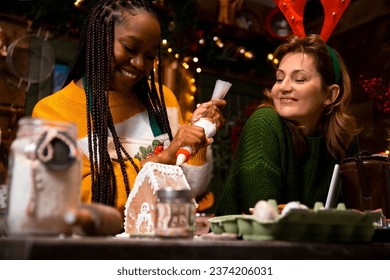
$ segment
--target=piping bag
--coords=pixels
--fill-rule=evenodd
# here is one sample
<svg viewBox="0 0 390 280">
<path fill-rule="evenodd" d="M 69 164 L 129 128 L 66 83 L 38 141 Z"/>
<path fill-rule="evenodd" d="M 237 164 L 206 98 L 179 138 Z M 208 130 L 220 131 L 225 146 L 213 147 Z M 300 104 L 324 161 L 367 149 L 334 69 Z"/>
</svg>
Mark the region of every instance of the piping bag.
<svg viewBox="0 0 390 280">
<path fill-rule="evenodd" d="M 211 100 L 224 99 L 225 96 L 230 88 L 232 84 L 228 82 L 220 80 L 217 80 L 214 89 Z M 198 126 L 204 128 L 206 137 L 210 138 L 214 136 L 216 132 L 216 124 L 212 122 L 206 118 L 201 118 L 192 125 Z M 192 153 L 192 148 L 189 146 L 184 146 L 179 149 L 176 154 L 176 165 L 180 166 L 186 162 L 190 157 Z"/>
</svg>

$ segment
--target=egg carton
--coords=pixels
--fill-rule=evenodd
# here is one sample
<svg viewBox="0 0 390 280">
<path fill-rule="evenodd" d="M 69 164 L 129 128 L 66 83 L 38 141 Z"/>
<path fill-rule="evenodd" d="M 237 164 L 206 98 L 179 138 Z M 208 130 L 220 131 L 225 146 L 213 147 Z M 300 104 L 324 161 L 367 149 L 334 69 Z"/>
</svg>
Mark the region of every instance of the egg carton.
<svg viewBox="0 0 390 280">
<path fill-rule="evenodd" d="M 218 216 L 209 220 L 212 232 L 215 234 L 222 234 L 226 233 L 235 234 L 240 238 L 247 240 L 276 240 L 299 241 L 332 242 L 370 242 L 375 230 L 375 224 L 383 217 L 381 212 L 370 211 L 362 212 L 351 209 L 345 209 L 345 205 L 341 204 L 337 208 L 327 209 L 290 209 L 286 214 L 271 221 L 262 221 L 251 215 L 232 215 Z"/>
</svg>

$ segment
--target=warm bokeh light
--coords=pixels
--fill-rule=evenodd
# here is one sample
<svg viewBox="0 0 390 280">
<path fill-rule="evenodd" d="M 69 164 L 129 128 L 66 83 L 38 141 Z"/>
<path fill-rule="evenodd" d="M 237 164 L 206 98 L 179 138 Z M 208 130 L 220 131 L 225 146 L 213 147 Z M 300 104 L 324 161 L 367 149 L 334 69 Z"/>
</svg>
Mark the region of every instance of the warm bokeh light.
<svg viewBox="0 0 390 280">
<path fill-rule="evenodd" d="M 76 0 L 74 3 L 75 6 L 78 7 L 81 5 L 84 0 Z"/>
<path fill-rule="evenodd" d="M 185 120 L 188 120 L 189 123 L 189 119 L 190 120 L 192 115 L 192 111 L 189 111 L 185 112 Z"/>
<path fill-rule="evenodd" d="M 254 56 L 253 52 L 249 51 L 246 51 L 244 54 L 245 58 L 249 59 L 253 59 L 254 57 Z"/>
<path fill-rule="evenodd" d="M 238 47 L 237 50 L 237 52 L 241 53 L 239 54 L 244 54 L 246 50 L 245 49 L 244 47 Z"/>
<path fill-rule="evenodd" d="M 189 65 L 185 62 L 183 62 L 182 65 L 185 69 L 189 69 Z"/>
</svg>

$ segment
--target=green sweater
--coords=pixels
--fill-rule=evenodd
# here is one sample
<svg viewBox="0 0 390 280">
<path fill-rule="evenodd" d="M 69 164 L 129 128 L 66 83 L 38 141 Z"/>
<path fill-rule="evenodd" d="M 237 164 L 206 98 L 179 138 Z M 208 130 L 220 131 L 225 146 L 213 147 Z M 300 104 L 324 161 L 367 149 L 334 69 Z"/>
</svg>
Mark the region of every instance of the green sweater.
<svg viewBox="0 0 390 280">
<path fill-rule="evenodd" d="M 325 203 L 330 185 L 334 167 L 338 160 L 328 155 L 325 141 L 322 136 L 314 137 L 306 137 L 309 154 L 304 161 L 298 162 L 293 155 L 292 140 L 287 126 L 273 108 L 262 108 L 255 111 L 245 124 L 238 145 L 233 163 L 218 206 L 217 215 L 222 215 L 248 213 L 250 207 L 254 207 L 257 201 L 261 200 L 276 199 L 278 204 L 284 204 L 293 201 L 299 201 L 309 207 L 313 207 L 315 202 L 320 201 Z M 349 149 L 347 156 L 355 155 L 358 151 L 358 144 L 355 140 Z"/>
</svg>

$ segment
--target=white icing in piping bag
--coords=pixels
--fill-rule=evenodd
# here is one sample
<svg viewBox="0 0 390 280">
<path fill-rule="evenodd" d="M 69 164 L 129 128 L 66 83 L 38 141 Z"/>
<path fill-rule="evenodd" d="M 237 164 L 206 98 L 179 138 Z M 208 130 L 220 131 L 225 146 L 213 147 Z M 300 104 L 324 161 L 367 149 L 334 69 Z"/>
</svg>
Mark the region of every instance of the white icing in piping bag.
<svg viewBox="0 0 390 280">
<path fill-rule="evenodd" d="M 224 99 L 224 98 L 226 95 L 232 84 L 228 82 L 220 80 L 217 80 L 214 89 L 213 94 L 211 100 L 220 99 Z"/>
<path fill-rule="evenodd" d="M 216 83 L 211 100 L 219 99 L 223 99 L 226 95 L 232 84 L 228 82 L 220 80 L 217 80 Z M 216 124 L 212 122 L 205 118 L 201 118 L 192 125 L 195 125 L 204 128 L 206 137 L 210 138 L 214 136 L 216 132 Z M 182 165 L 188 160 L 192 153 L 192 148 L 189 146 L 184 146 L 179 149 L 176 154 L 176 165 Z"/>
</svg>

